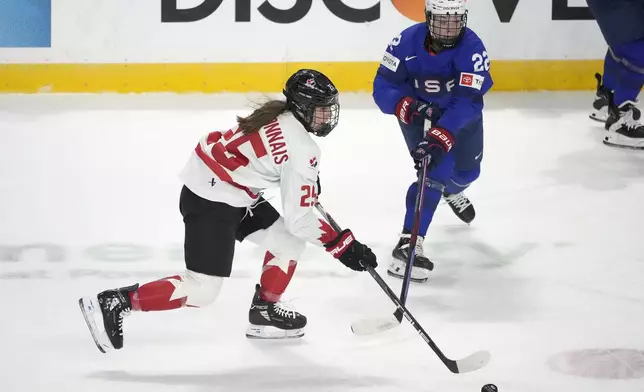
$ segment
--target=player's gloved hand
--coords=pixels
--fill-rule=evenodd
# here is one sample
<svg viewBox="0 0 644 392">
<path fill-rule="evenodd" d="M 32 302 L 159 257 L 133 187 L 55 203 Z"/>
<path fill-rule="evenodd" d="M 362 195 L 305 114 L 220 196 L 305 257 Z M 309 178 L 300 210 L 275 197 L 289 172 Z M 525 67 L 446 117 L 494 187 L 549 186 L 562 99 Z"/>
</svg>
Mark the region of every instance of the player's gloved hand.
<svg viewBox="0 0 644 392">
<path fill-rule="evenodd" d="M 429 156 L 431 160 L 430 163 L 431 167 L 437 166 L 454 145 L 454 138 L 448 130 L 437 127 L 432 127 L 427 133 L 425 137 L 411 152 L 412 157 L 417 163 L 417 168 L 420 168 L 420 161 Z"/>
<path fill-rule="evenodd" d="M 426 119 L 432 121 L 432 123 L 438 120 L 439 110 L 433 104 L 427 103 L 409 97 L 405 97 L 399 101 L 395 112 L 399 120 L 405 124 L 411 124 L 423 127 Z"/>
<path fill-rule="evenodd" d="M 329 253 L 349 268 L 355 271 L 364 271 L 366 265 L 376 268 L 378 264 L 375 255 L 370 248 L 356 240 L 353 234 L 349 229 L 345 229 L 333 240 L 323 245 Z"/>
</svg>

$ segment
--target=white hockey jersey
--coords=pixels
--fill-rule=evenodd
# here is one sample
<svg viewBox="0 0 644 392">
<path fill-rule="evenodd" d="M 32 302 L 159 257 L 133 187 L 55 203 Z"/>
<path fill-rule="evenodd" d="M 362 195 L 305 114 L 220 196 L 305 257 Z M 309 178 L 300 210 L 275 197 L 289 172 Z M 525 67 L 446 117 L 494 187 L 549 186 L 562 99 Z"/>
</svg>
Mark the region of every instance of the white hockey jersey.
<svg viewBox="0 0 644 392">
<path fill-rule="evenodd" d="M 317 197 L 317 183 L 321 151 L 311 136 L 293 115 L 287 112 L 271 122 L 255 133 L 245 134 L 235 125 L 232 129 L 212 132 L 201 139 L 186 164 L 180 175 L 181 180 L 193 192 L 204 199 L 226 203 L 235 207 L 250 207 L 259 199 L 259 192 L 271 188 L 280 188 L 284 218 L 286 229 L 294 235 L 317 245 L 330 241 L 338 234 L 315 213 L 315 204 Z"/>
</svg>

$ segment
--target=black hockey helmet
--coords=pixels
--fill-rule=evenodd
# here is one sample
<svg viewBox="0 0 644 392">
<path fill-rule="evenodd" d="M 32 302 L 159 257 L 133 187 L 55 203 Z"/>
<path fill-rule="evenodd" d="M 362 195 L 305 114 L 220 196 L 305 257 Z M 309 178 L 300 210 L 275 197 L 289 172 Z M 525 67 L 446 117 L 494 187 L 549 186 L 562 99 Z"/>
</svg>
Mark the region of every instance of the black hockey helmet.
<svg viewBox="0 0 644 392">
<path fill-rule="evenodd" d="M 436 54 L 445 49 L 450 49 L 455 47 L 463 37 L 467 23 L 467 9 L 466 4 L 467 0 L 426 0 L 425 8 L 426 16 L 426 22 L 429 32 L 431 40 L 430 47 Z"/>
<path fill-rule="evenodd" d="M 287 99 L 287 104 L 289 109 L 302 124 L 308 132 L 320 137 L 326 136 L 337 126 L 339 119 L 339 92 L 329 78 L 320 72 L 312 69 L 300 69 L 291 76 L 286 83 L 283 93 Z"/>
</svg>

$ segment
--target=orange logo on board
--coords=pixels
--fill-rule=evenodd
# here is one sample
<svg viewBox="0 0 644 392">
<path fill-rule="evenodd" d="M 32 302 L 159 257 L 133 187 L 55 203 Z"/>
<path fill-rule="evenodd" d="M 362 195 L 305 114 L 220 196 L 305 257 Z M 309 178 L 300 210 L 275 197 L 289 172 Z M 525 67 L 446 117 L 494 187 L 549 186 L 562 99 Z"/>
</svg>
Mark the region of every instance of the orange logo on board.
<svg viewBox="0 0 644 392">
<path fill-rule="evenodd" d="M 425 0 L 392 0 L 394 7 L 403 15 L 408 18 L 417 22 L 425 22 Z"/>
</svg>

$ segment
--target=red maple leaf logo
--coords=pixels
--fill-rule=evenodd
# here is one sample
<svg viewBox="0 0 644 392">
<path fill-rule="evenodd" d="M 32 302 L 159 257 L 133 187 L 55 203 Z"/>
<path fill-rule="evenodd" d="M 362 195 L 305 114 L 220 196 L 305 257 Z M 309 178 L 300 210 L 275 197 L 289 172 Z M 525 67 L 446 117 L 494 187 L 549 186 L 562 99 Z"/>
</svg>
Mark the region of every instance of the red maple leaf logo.
<svg viewBox="0 0 644 392">
<path fill-rule="evenodd" d="M 337 237 L 338 233 L 324 220 L 323 219 L 319 219 L 320 225 L 320 229 L 322 233 L 318 239 L 324 244 L 330 242 Z"/>
</svg>

